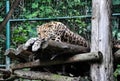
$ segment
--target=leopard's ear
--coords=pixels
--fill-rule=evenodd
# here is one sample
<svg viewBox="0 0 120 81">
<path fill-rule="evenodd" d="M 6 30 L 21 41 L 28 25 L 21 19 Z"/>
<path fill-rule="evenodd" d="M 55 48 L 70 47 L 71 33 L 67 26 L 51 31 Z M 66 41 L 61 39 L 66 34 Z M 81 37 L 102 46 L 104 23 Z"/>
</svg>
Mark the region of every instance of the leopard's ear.
<svg viewBox="0 0 120 81">
<path fill-rule="evenodd" d="M 38 24 L 36 28 L 40 28 L 40 26 Z"/>
</svg>

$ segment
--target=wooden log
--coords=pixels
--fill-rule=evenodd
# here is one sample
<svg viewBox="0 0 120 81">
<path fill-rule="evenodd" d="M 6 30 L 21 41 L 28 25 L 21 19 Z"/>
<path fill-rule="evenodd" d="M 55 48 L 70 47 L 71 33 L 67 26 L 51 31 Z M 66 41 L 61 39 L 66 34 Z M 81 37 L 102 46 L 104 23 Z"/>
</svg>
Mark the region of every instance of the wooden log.
<svg viewBox="0 0 120 81">
<path fill-rule="evenodd" d="M 102 54 L 99 52 L 94 52 L 90 53 L 78 54 L 68 58 L 64 59 L 64 58 L 60 60 L 61 59 L 52 60 L 44 61 L 36 60 L 32 62 L 23 63 L 12 65 L 11 64 L 11 68 L 12 70 L 24 68 L 28 68 L 42 66 L 46 66 L 59 64 L 70 63 L 77 62 L 90 61 L 88 62 L 93 61 L 100 61 L 98 60 L 102 59 Z"/>
<path fill-rule="evenodd" d="M 60 48 L 64 49 L 68 51 L 68 53 L 71 52 L 89 52 L 90 47 L 87 48 L 85 47 L 72 44 L 70 44 L 63 42 L 58 42 L 51 40 L 50 40 L 48 44 L 48 46 L 50 46 L 55 47 L 60 49 Z"/>
<path fill-rule="evenodd" d="M 10 74 L 12 75 L 8 78 L 2 80 L 5 81 L 17 81 L 15 80 L 19 78 L 15 75 Z M 0 81 L 1 81 L 1 80 L 0 79 Z"/>
<path fill-rule="evenodd" d="M 102 52 L 103 56 L 103 61 L 102 59 L 101 63 L 97 63 L 91 64 L 91 77 L 92 81 L 114 81 L 113 78 L 113 59 L 111 41 L 111 32 L 112 34 L 111 29 L 111 0 L 91 0 L 93 1 L 92 4 L 93 13 L 92 16 L 92 31 L 91 48 L 91 52 L 95 52 L 99 51 Z"/>
<path fill-rule="evenodd" d="M 24 45 L 20 45 L 20 47 L 19 45 L 17 49 L 11 48 L 10 48 L 6 50 L 4 55 L 5 55 L 9 56 L 12 60 L 16 60 L 21 62 L 25 62 L 29 60 L 28 58 L 30 57 L 28 56 L 32 54 L 32 52 L 25 50 L 23 50 L 22 46 Z"/>
<path fill-rule="evenodd" d="M 19 56 L 14 55 L 16 54 L 16 49 L 12 48 L 8 48 L 10 49 L 7 49 L 4 55 L 6 55 L 12 59 L 19 61 L 21 61 L 21 57 L 20 59 Z"/>
<path fill-rule="evenodd" d="M 114 44 L 114 48 L 120 49 L 120 44 Z"/>
<path fill-rule="evenodd" d="M 120 49 L 114 53 L 115 60 L 119 61 L 120 57 Z"/>
<path fill-rule="evenodd" d="M 35 80 L 41 80 L 54 81 L 80 81 L 75 79 L 77 78 L 65 76 L 49 73 L 47 72 L 43 72 L 31 71 L 25 71 L 19 70 L 15 70 L 14 73 L 17 77 L 28 79 Z"/>
<path fill-rule="evenodd" d="M 120 40 L 113 40 L 113 47 L 116 49 L 120 49 Z"/>
<path fill-rule="evenodd" d="M 75 54 L 79 53 L 88 52 L 89 50 L 89 48 L 86 48 L 81 46 L 70 44 L 65 43 L 61 42 L 58 42 L 50 40 L 47 47 L 43 50 L 45 51 L 38 51 L 41 49 L 37 50 L 38 52 L 37 53 L 47 54 L 49 57 L 49 55 L 53 55 L 58 54 L 56 55 L 65 54 Z M 33 50 L 25 49 L 24 48 L 24 44 L 19 46 L 17 47 L 19 48 L 15 49 L 11 48 L 6 50 L 5 55 L 7 55 L 14 60 L 17 60 L 21 62 L 28 62 L 29 61 L 29 57 L 30 55 L 34 55 L 32 51 Z"/>
<path fill-rule="evenodd" d="M 10 71 L 6 69 L 0 69 L 0 72 L 5 73 L 10 73 Z"/>
<path fill-rule="evenodd" d="M 59 42 L 52 40 L 46 41 L 39 39 L 41 38 L 36 37 L 32 38 L 31 38 L 24 44 L 23 49 L 26 49 L 24 50 L 29 49 L 29 47 L 33 48 L 30 50 L 34 51 L 38 51 L 40 49 L 45 49 L 45 48 L 50 46 L 51 47 L 55 47 L 61 49 L 71 49 L 75 47 L 76 48 L 78 48 L 78 45 L 76 45 L 68 43 L 63 42 Z M 80 50 L 79 48 L 79 51 L 83 51 L 83 52 L 89 49 L 89 47 L 87 47 L 79 46 Z"/>
<path fill-rule="evenodd" d="M 0 69 L 0 73 L 2 73 L 0 77 L 4 79 L 5 79 L 9 77 L 10 77 L 11 73 L 11 71 L 7 69 Z"/>
</svg>

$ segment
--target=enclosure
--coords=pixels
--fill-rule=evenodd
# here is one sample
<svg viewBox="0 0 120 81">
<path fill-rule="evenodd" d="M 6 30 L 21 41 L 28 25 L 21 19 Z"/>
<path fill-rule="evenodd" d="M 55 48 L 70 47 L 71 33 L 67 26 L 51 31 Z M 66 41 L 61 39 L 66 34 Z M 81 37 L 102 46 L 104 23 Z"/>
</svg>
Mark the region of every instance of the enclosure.
<svg viewBox="0 0 120 81">
<path fill-rule="evenodd" d="M 82 36 L 87 40 L 90 42 L 92 41 L 91 38 L 91 30 L 92 24 L 91 26 L 92 14 L 92 8 L 94 5 L 92 2 L 92 0 L 60 0 L 20 0 L 18 4 L 16 6 L 13 13 L 12 12 L 11 18 L 7 21 L 6 25 L 0 34 L 0 68 L 3 69 L 5 68 L 8 69 L 10 68 L 10 64 L 15 63 L 17 63 L 17 61 L 13 59 L 11 59 L 7 56 L 3 55 L 6 53 L 6 49 L 12 48 L 16 49 L 22 44 L 26 43 L 27 40 L 33 37 L 37 37 L 37 34 L 36 29 L 37 25 L 41 25 L 45 23 L 47 23 L 51 21 L 58 21 L 63 23 L 72 31 Z M 45 67 L 46 70 L 45 71 L 52 73 L 70 76 L 79 77 L 79 76 L 84 77 L 80 80 L 82 81 L 83 80 L 90 81 L 90 71 L 91 63 L 87 62 L 76 62 L 78 63 L 73 63 L 65 64 L 65 68 L 64 69 L 64 64 L 62 65 L 54 65 L 49 67 Z M 113 46 L 116 46 L 116 48 L 113 48 L 112 51 L 113 54 L 120 49 L 119 45 L 120 37 L 120 1 L 118 0 L 113 0 L 112 3 L 112 18 L 111 16 L 112 36 Z M 4 21 L 6 14 L 8 14 L 8 13 L 17 0 L 3 0 L 1 1 L 0 2 L 0 13 L 1 11 L 0 20 L 1 22 Z M 120 76 L 119 70 L 120 72 L 119 60 L 115 61 L 114 62 L 114 74 L 113 72 L 114 79 L 115 81 L 119 81 L 120 80 Z M 41 69 L 42 70 L 44 69 L 42 68 L 32 68 L 32 69 L 37 71 Z M 73 47 L 72 51 L 77 49 L 77 47 Z M 89 54 L 90 50 L 87 50 L 85 53 Z M 96 52 L 92 54 L 94 55 L 95 54 L 96 56 Z M 22 59 L 24 59 L 24 56 L 22 56 Z M 53 72 L 53 69 L 57 69 L 55 70 Z M 20 81 L 24 80 L 22 79 L 20 79 Z M 51 50 L 47 50 L 50 51 L 52 54 Z M 58 47 L 59 50 L 58 51 L 61 49 Z M 84 53 L 83 51 L 80 53 Z M 27 59 L 26 57 L 25 55 L 25 59 Z M 60 44 L 55 43 L 58 45 Z M 57 48 L 57 46 L 54 47 Z M 86 49 L 84 49 L 85 51 L 86 51 Z M 71 67 L 73 68 L 68 68 Z"/>
</svg>

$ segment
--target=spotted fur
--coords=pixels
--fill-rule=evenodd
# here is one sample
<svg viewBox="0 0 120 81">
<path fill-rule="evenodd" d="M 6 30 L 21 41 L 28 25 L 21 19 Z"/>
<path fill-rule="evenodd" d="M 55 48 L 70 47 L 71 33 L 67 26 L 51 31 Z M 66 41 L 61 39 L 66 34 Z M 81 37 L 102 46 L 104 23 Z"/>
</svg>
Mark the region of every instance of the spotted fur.
<svg viewBox="0 0 120 81">
<path fill-rule="evenodd" d="M 81 36 L 71 31 L 69 31 L 71 30 L 67 28 L 65 24 L 64 26 L 64 24 L 60 22 L 53 21 L 48 23 L 47 23 L 37 27 L 38 38 L 39 37 L 42 39 L 47 41 L 48 40 L 54 40 L 60 42 L 65 42 L 78 45 L 82 46 L 87 47 L 89 46 L 87 41 Z"/>
</svg>

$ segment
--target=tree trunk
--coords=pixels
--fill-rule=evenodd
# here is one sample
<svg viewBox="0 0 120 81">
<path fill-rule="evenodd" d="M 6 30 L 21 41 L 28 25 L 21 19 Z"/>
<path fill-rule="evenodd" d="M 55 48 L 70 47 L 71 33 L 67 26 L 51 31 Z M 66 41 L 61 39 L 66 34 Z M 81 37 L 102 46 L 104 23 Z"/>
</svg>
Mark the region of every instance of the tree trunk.
<svg viewBox="0 0 120 81">
<path fill-rule="evenodd" d="M 91 46 L 91 52 L 95 52 L 100 51 L 103 55 L 103 61 L 102 59 L 101 63 L 96 63 L 91 65 L 91 77 L 92 81 L 113 81 L 113 58 L 112 54 L 111 41 L 111 0 L 93 0 L 92 5 L 93 9 L 92 22 L 92 31 Z"/>
</svg>

